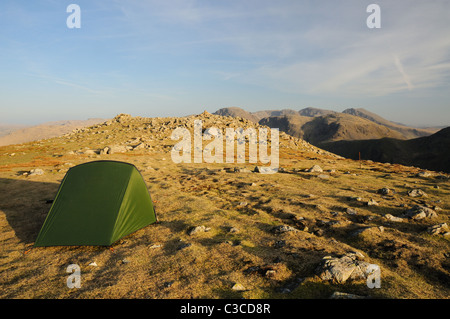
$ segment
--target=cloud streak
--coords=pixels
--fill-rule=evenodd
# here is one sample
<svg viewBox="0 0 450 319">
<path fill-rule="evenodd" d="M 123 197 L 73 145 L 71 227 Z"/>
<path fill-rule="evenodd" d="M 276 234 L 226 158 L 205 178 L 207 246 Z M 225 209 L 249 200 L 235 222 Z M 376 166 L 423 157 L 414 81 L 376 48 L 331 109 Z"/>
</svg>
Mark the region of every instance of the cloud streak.
<svg viewBox="0 0 450 319">
<path fill-rule="evenodd" d="M 402 75 L 403 79 L 407 86 L 410 91 L 413 89 L 413 85 L 409 77 L 404 70 L 403 66 L 400 60 L 397 55 L 394 55 L 394 61 L 397 68 L 401 75 Z"/>
<path fill-rule="evenodd" d="M 447 11 L 434 12 L 431 16 L 422 16 L 421 20 L 417 18 L 423 6 L 404 12 L 386 5 L 385 10 L 391 9 L 392 22 L 384 28 L 371 33 L 364 26 L 359 29 L 335 28 L 326 23 L 312 27 L 303 34 L 303 40 L 291 43 L 288 49 L 284 49 L 285 52 L 292 52 L 292 55 L 279 59 L 275 62 L 271 61 L 260 67 L 250 70 L 242 75 L 240 80 L 292 93 L 309 94 L 335 94 L 339 96 L 357 95 L 372 96 L 380 96 L 419 89 L 448 85 L 450 50 L 450 42 L 448 36 L 450 29 L 446 21 Z M 284 36 L 273 33 L 273 38 L 266 39 L 267 42 L 278 43 Z M 302 47 L 313 53 L 309 56 L 302 55 Z"/>
<path fill-rule="evenodd" d="M 107 105 L 132 100 L 134 104 L 144 108 L 149 104 L 160 112 L 159 104 L 175 109 L 185 105 L 232 103 L 236 105 L 251 102 L 253 106 L 283 103 L 295 104 L 303 100 L 348 104 L 358 101 L 374 101 L 381 98 L 410 106 L 413 97 L 421 96 L 433 102 L 439 97 L 439 107 L 448 109 L 450 72 L 450 25 L 448 21 L 450 2 L 442 0 L 430 1 L 409 0 L 405 1 L 378 0 L 381 10 L 381 29 L 370 29 L 366 27 L 367 4 L 357 0 L 337 1 L 257 0 L 240 1 L 172 0 L 81 2 L 82 26 L 80 30 L 68 30 L 65 25 L 65 6 L 54 0 L 33 2 L 31 7 L 8 0 L 0 4 L 0 12 L 14 13 L 17 17 L 1 15 L 6 26 L 0 47 L 2 73 L 0 78 L 6 85 L 2 91 L 10 95 L 4 99 L 14 100 L 14 85 L 28 83 L 31 89 L 37 87 L 49 90 L 36 97 L 54 94 L 82 95 L 85 100 Z M 29 81 L 30 76 L 42 81 Z"/>
</svg>

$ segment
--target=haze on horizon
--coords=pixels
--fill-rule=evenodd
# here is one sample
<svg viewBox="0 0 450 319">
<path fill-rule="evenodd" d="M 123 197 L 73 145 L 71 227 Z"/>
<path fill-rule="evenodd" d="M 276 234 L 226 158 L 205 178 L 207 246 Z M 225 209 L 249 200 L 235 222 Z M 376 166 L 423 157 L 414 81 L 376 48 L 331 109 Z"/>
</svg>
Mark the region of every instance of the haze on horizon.
<svg viewBox="0 0 450 319">
<path fill-rule="evenodd" d="M 329 0 L 317 2 L 288 0 L 276 1 L 261 0 L 229 1 L 180 0 L 162 1 L 71 1 L 81 7 L 81 28 L 69 29 L 66 24 L 68 3 L 54 0 L 23 1 L 3 0 L 0 4 L 0 123 L 37 124 L 50 121 L 113 117 L 119 113 L 128 113 L 134 116 L 181 116 L 233 106 L 240 107 L 250 112 L 271 109 L 299 109 L 311 107 L 342 111 L 347 108 L 364 108 L 389 120 L 413 126 L 450 126 L 450 26 L 448 22 L 449 1 L 347 1 L 340 3 Z M 368 29 L 366 6 L 376 2 L 381 8 L 381 29 Z"/>
</svg>

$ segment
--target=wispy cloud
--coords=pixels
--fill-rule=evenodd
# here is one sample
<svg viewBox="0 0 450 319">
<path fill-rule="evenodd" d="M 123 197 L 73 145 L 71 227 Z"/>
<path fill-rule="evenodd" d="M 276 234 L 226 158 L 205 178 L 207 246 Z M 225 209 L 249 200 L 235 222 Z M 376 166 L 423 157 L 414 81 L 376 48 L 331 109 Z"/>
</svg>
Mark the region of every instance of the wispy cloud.
<svg viewBox="0 0 450 319">
<path fill-rule="evenodd" d="M 402 76 L 409 90 L 411 90 L 413 89 L 413 85 L 409 77 L 404 70 L 403 66 L 397 55 L 394 55 L 394 61 L 396 66 L 398 70 Z"/>
<path fill-rule="evenodd" d="M 286 92 L 305 94 L 334 94 L 338 96 L 381 96 L 399 92 L 423 89 L 448 84 L 450 51 L 449 26 L 447 22 L 447 11 L 439 6 L 432 11 L 433 4 L 425 3 L 409 10 L 387 3 L 381 7 L 389 18 L 380 30 L 369 31 L 362 22 L 360 28 L 335 28 L 325 20 L 303 32 L 299 32 L 298 41 L 286 42 L 288 47 L 281 50 L 285 52 L 293 52 L 277 60 L 272 59 L 263 65 L 241 74 L 240 81 L 257 84 Z M 280 43 L 285 39 L 285 34 L 268 33 L 267 42 Z M 331 14 L 341 14 L 344 20 L 347 12 L 338 9 Z M 422 12 L 434 12 L 428 16 Z M 303 52 L 310 52 L 309 56 Z"/>
<path fill-rule="evenodd" d="M 45 74 L 41 72 L 28 73 L 26 74 L 28 77 L 35 78 L 57 84 L 63 86 L 76 89 L 85 92 L 95 95 L 104 96 L 109 96 L 113 95 L 114 90 L 111 88 L 105 88 L 101 89 L 90 87 L 89 85 L 71 80 L 59 78 L 52 75 Z"/>
<path fill-rule="evenodd" d="M 380 1 L 382 12 L 382 29 L 370 31 L 365 24 L 367 14 L 364 7 L 358 1 L 339 4 L 332 2 L 322 2 L 314 6 L 296 1 L 272 2 L 268 1 L 250 2 L 227 1 L 227 5 L 191 0 L 185 1 L 175 0 L 168 2 L 158 1 L 115 3 L 136 32 L 149 35 L 150 41 L 123 48 L 123 50 L 140 54 L 147 52 L 180 52 L 196 54 L 212 51 L 209 62 L 219 58 L 213 54 L 227 54 L 229 59 L 247 63 L 239 69 L 228 70 L 223 63 L 210 71 L 221 79 L 244 84 L 254 84 L 283 92 L 302 94 L 335 94 L 339 96 L 378 96 L 439 86 L 445 84 L 449 75 L 450 41 L 448 36 L 450 29 L 447 18 L 450 6 L 443 2 L 416 2 L 405 10 L 403 2 Z M 165 32 L 174 38 L 160 38 L 157 32 Z"/>
<path fill-rule="evenodd" d="M 344 104 L 349 101 L 387 97 L 409 106 L 411 101 L 399 100 L 419 95 L 433 100 L 439 95 L 440 108 L 448 109 L 450 72 L 450 27 L 448 20 L 450 2 L 443 0 L 428 1 L 412 0 L 378 0 L 381 10 L 381 29 L 368 29 L 366 25 L 366 3 L 356 0 L 341 1 L 253 0 L 208 1 L 204 0 L 176 0 L 87 1 L 80 3 L 82 11 L 82 27 L 78 30 L 68 30 L 65 25 L 65 6 L 54 0 L 41 0 L 26 5 L 10 0 L 4 0 L 0 5 L 4 33 L 0 35 L 1 79 L 7 85 L 2 89 L 11 101 L 15 99 L 12 92 L 25 83 L 48 90 L 50 95 L 79 94 L 90 103 L 119 104 L 132 99 L 135 106 L 145 108 L 148 104 L 179 108 L 184 104 L 192 106 L 206 101 L 221 104 L 225 101 L 235 104 L 250 101 L 254 105 L 281 101 L 294 104 L 301 99 L 340 101 Z M 152 106 L 159 112 L 160 106 Z M 15 77 L 15 82 L 7 81 Z"/>
</svg>

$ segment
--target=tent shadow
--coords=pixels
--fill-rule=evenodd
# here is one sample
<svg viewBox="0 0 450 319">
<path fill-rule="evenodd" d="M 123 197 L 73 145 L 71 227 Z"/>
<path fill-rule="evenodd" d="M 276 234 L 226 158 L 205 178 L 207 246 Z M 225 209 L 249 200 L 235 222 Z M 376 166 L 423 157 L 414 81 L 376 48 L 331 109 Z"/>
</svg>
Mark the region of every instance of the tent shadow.
<svg viewBox="0 0 450 319">
<path fill-rule="evenodd" d="M 12 228 L 17 238 L 22 242 L 26 244 L 33 244 L 36 238 L 51 206 L 51 201 L 55 197 L 59 187 L 59 183 L 55 183 L 18 179 L 10 179 L 0 178 L 0 210 L 5 214 L 7 226 L 0 222 L 0 226 Z"/>
</svg>

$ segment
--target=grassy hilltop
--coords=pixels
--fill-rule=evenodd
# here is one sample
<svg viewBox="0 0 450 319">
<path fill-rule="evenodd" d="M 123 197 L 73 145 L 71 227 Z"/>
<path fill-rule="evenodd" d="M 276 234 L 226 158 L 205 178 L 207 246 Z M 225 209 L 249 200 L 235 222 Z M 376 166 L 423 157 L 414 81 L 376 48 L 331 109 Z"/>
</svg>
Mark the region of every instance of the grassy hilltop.
<svg viewBox="0 0 450 319">
<path fill-rule="evenodd" d="M 213 126 L 223 130 L 227 127 L 258 128 L 259 124 L 244 119 L 205 113 L 199 115 L 175 118 L 147 118 L 124 115 L 62 136 L 28 143 L 0 147 L 0 298 L 329 298 L 339 292 L 365 297 L 384 298 L 448 298 L 450 294 L 450 250 L 449 239 L 450 184 L 448 175 L 411 167 L 345 159 L 317 148 L 302 140 L 280 132 L 280 171 L 274 175 L 252 172 L 257 164 L 195 163 L 173 163 L 170 152 L 175 142 L 170 137 L 174 129 L 180 126 L 192 129 L 194 119 L 202 119 L 204 128 Z M 104 159 L 124 161 L 134 164 L 141 171 L 154 201 L 159 222 L 144 228 L 118 241 L 111 247 L 32 247 L 61 181 L 69 168 L 84 162 Z M 368 289 L 364 278 L 353 278 L 354 272 L 343 278 L 332 277 L 336 268 L 323 268 L 327 260 L 338 262 L 342 256 L 353 256 L 350 265 L 377 264 L 381 271 L 381 288 Z M 81 289 L 68 289 L 66 267 L 75 263 L 81 267 Z"/>
</svg>

